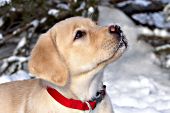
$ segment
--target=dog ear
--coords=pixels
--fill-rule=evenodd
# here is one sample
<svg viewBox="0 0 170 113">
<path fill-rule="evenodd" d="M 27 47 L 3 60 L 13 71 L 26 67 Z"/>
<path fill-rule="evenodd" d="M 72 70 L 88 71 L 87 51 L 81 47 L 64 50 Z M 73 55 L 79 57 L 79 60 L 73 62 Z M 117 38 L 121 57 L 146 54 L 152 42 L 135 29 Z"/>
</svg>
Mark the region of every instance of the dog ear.
<svg viewBox="0 0 170 113">
<path fill-rule="evenodd" d="M 41 78 L 47 80 L 56 84 L 60 86 L 64 86 L 66 84 L 68 77 L 68 70 L 58 51 L 52 36 L 49 31 L 46 33 L 41 35 L 38 40 L 36 44 L 31 53 L 31 57 L 28 63 L 29 70 L 32 74 Z"/>
</svg>

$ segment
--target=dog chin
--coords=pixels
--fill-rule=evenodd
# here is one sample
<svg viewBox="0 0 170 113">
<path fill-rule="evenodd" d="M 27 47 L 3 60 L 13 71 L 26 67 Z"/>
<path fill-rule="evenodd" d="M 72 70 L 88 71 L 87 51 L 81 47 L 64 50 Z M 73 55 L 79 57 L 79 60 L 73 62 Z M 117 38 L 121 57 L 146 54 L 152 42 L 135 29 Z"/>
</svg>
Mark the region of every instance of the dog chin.
<svg viewBox="0 0 170 113">
<path fill-rule="evenodd" d="M 105 60 L 99 63 L 98 63 L 96 67 L 104 66 L 102 67 L 104 67 L 113 62 L 119 58 L 120 58 L 127 48 L 126 46 L 122 46 L 118 48 L 116 52 L 114 52 L 112 56 Z"/>
<path fill-rule="evenodd" d="M 106 61 L 107 64 L 109 64 L 120 58 L 125 51 L 126 51 L 127 47 L 124 45 L 120 47 L 119 47 L 116 52 L 114 52 L 112 56 L 107 60 Z"/>
</svg>

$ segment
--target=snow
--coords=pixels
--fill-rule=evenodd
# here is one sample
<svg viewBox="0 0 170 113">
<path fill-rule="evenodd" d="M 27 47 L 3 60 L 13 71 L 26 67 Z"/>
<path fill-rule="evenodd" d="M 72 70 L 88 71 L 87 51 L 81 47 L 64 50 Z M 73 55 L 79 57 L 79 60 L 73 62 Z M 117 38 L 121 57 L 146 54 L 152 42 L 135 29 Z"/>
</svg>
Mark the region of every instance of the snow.
<svg viewBox="0 0 170 113">
<path fill-rule="evenodd" d="M 134 4 L 147 7 L 147 6 L 151 4 L 152 3 L 148 0 L 129 0 L 127 1 L 121 2 L 117 4 L 117 5 L 121 7 L 126 5 L 127 4 Z"/>
<path fill-rule="evenodd" d="M 13 6 L 10 10 L 13 12 L 17 11 L 16 10 L 15 6 L 14 8 Z"/>
<path fill-rule="evenodd" d="M 58 3 L 56 7 L 62 9 L 67 10 L 71 9 L 69 7 L 69 5 L 63 3 L 59 3 L 59 5 Z"/>
<path fill-rule="evenodd" d="M 152 36 L 153 35 L 154 35 L 153 31 L 146 27 L 141 27 L 139 28 L 141 32 L 141 34 Z"/>
<path fill-rule="evenodd" d="M 24 46 L 26 43 L 26 37 L 23 37 L 19 42 L 16 48 L 20 48 Z"/>
<path fill-rule="evenodd" d="M 30 24 L 34 26 L 36 28 L 39 24 L 39 20 L 35 19 L 36 20 L 33 20 Z"/>
<path fill-rule="evenodd" d="M 142 6 L 147 7 L 150 5 L 152 0 L 126 0 L 128 1 L 124 1 L 117 4 L 117 5 L 121 7 L 126 5 L 129 4 L 133 4 Z M 165 4 L 166 4 L 170 3 L 170 0 L 158 0 L 161 2 Z"/>
<path fill-rule="evenodd" d="M 41 19 L 40 22 L 42 25 L 47 19 L 47 17 L 45 17 Z"/>
<path fill-rule="evenodd" d="M 170 87 L 168 87 L 158 83 L 158 82 L 151 78 L 143 76 L 139 76 L 136 78 L 131 77 L 129 78 L 124 78 L 120 77 L 120 78 L 109 83 L 105 83 L 109 90 L 107 90 L 111 99 L 114 109 L 115 113 L 165 113 L 161 111 L 170 109 Z"/>
<path fill-rule="evenodd" d="M 7 4 L 11 3 L 11 0 L 0 0 L 0 7 L 1 7 Z"/>
<path fill-rule="evenodd" d="M 136 14 L 132 15 L 132 18 L 138 21 L 143 24 L 148 24 L 152 26 L 154 25 L 159 28 L 170 28 L 170 22 L 166 21 L 165 22 L 166 18 L 163 12 L 157 12 L 155 13 L 149 13 L 151 14 L 144 13 Z"/>
<path fill-rule="evenodd" d="M 148 22 L 148 23 L 153 24 L 151 23 L 150 22 L 150 17 L 147 16 L 147 14 L 143 13 L 139 14 L 136 14 L 132 15 L 132 19 L 133 17 L 134 19 L 139 21 L 140 23 L 145 24 Z"/>
<path fill-rule="evenodd" d="M 162 3 L 170 3 L 170 0 L 161 0 Z"/>
<path fill-rule="evenodd" d="M 170 20 L 169 22 L 170 18 L 170 4 L 167 3 L 170 3 L 170 0 L 160 0 L 160 2 L 167 4 L 169 5 L 166 5 L 163 11 L 151 13 L 140 13 L 132 15 L 132 18 L 138 21 L 143 24 L 148 24 L 152 26 L 155 26 L 159 28 L 170 28 Z M 151 6 L 151 0 L 130 0 L 122 2 L 121 2 L 117 4 L 120 7 L 122 7 L 128 4 L 133 4 L 145 7 L 149 7 L 150 4 Z"/>
<path fill-rule="evenodd" d="M 12 81 L 21 80 L 25 80 L 30 79 L 30 77 L 28 73 L 22 70 L 21 70 L 16 73 L 11 75 L 10 77 Z"/>
<path fill-rule="evenodd" d="M 75 4 L 77 1 L 78 0 L 74 0 Z"/>
<path fill-rule="evenodd" d="M 94 13 L 94 8 L 93 7 L 89 7 L 88 10 L 89 15 L 90 14 Z"/>
<path fill-rule="evenodd" d="M 14 49 L 14 54 L 17 54 L 18 50 L 23 47 L 26 43 L 26 37 L 23 37 L 19 42 L 15 50 Z"/>
<path fill-rule="evenodd" d="M 170 4 L 168 4 L 168 6 L 167 4 L 163 10 L 163 12 L 165 16 L 166 21 L 170 21 Z"/>
<path fill-rule="evenodd" d="M 152 3 L 148 0 L 133 0 L 132 2 L 136 4 L 145 6 L 145 7 L 151 4 Z"/>
<path fill-rule="evenodd" d="M 28 61 L 28 57 L 17 56 L 13 55 L 15 56 L 11 56 L 3 60 L 3 63 L 0 68 L 0 72 L 3 72 L 7 67 L 8 69 L 8 65 L 9 66 L 11 62 L 16 62 L 16 64 L 11 66 L 12 67 L 8 70 L 11 72 L 14 72 L 16 67 L 17 65 L 18 67 L 17 68 L 21 69 L 19 68 L 21 68 L 21 64 L 24 62 Z"/>
<path fill-rule="evenodd" d="M 170 48 L 170 44 L 164 44 L 166 45 L 159 46 L 154 49 L 157 51 L 164 50 Z"/>
<path fill-rule="evenodd" d="M 170 55 L 167 55 L 166 58 L 166 62 L 165 66 L 168 68 L 170 68 Z"/>
<path fill-rule="evenodd" d="M 168 113 L 169 110 L 170 112 L 170 87 L 168 87 L 165 85 L 159 84 L 158 82 L 151 78 L 143 76 L 139 76 L 136 78 L 133 77 L 129 78 L 125 78 L 121 77 L 118 79 L 111 82 L 113 83 L 107 82 L 103 83 L 106 84 L 108 90 L 107 91 L 111 99 L 112 103 L 115 113 Z M 16 73 L 11 75 L 11 76 L 4 75 L 0 77 L 0 83 L 4 83 L 6 82 L 30 79 L 30 77 L 28 73 L 22 70 L 21 70 Z"/>
<path fill-rule="evenodd" d="M 55 9 L 51 9 L 48 11 L 48 15 L 53 15 L 51 16 L 57 17 L 59 12 L 59 10 Z"/>
<path fill-rule="evenodd" d="M 165 37 L 169 37 L 170 35 L 170 34 L 167 30 L 163 29 L 163 30 L 158 29 L 154 29 L 154 33 L 156 36 Z"/>
<path fill-rule="evenodd" d="M 3 18 L 1 16 L 0 19 L 0 28 L 4 23 Z"/>
<path fill-rule="evenodd" d="M 78 12 L 84 9 L 86 5 L 85 2 L 82 2 L 80 6 L 76 9 L 76 12 Z"/>
<path fill-rule="evenodd" d="M 0 32 L 0 40 L 4 39 L 3 38 L 3 36 Z"/>
<path fill-rule="evenodd" d="M 19 32 L 20 32 L 21 29 L 19 27 L 17 30 L 13 31 L 13 33 L 11 34 L 15 35 Z"/>
<path fill-rule="evenodd" d="M 0 85 L 2 83 L 11 82 L 11 80 L 9 76 L 5 75 L 3 76 L 1 76 L 0 79 Z"/>
<path fill-rule="evenodd" d="M 158 56 L 154 53 L 151 53 L 150 57 L 154 64 L 159 65 L 163 64 L 162 63 Z"/>
<path fill-rule="evenodd" d="M 27 57 L 17 56 L 12 56 L 8 58 L 3 61 L 11 62 L 16 61 L 24 62 L 28 60 L 28 58 Z"/>
<path fill-rule="evenodd" d="M 4 61 L 0 68 L 0 71 L 3 72 L 8 66 L 9 65 L 7 61 Z"/>
<path fill-rule="evenodd" d="M 0 78 L 0 83 L 4 83 L 18 80 L 25 80 L 30 79 L 30 77 L 28 73 L 23 70 L 21 70 L 11 75 L 2 75 Z"/>
<path fill-rule="evenodd" d="M 159 27 L 164 28 L 165 25 L 163 24 L 168 24 L 170 23 L 165 23 L 165 19 L 163 13 L 161 12 L 159 13 L 154 13 L 151 15 L 151 19 L 152 18 L 155 25 Z"/>
<path fill-rule="evenodd" d="M 140 30 L 140 34 L 146 35 L 149 36 L 156 36 L 164 38 L 169 38 L 170 34 L 167 30 L 163 29 L 160 29 L 156 28 L 153 30 L 150 29 L 146 27 L 139 27 L 138 29 Z"/>
<path fill-rule="evenodd" d="M 124 15 L 118 10 L 107 8 L 102 8 L 103 13 L 100 13 L 99 24 L 104 25 L 111 23 L 117 23 L 122 26 L 123 30 L 125 34 L 129 41 L 129 48 L 127 52 L 123 56 L 123 57 L 113 64 L 110 64 L 106 69 L 104 73 L 105 80 L 104 84 L 108 87 L 106 89 L 110 97 L 115 113 L 170 113 L 170 86 L 168 78 L 169 78 L 169 72 L 168 74 L 164 72 L 158 67 L 153 63 L 150 57 L 150 48 L 142 43 L 136 41 L 137 33 L 156 34 L 158 35 L 161 34 L 165 36 L 167 35 L 167 31 L 162 31 L 158 29 L 153 32 L 146 28 L 137 28 L 131 21 L 127 19 L 126 15 Z M 26 79 L 30 79 L 29 74 L 22 70 L 21 70 L 16 73 L 10 76 L 4 75 L 0 77 L 0 83 Z M 26 61 L 28 58 L 22 58 L 15 56 L 13 56 L 5 60 L 9 62 L 18 60 L 21 61 Z M 170 57 L 168 57 L 167 65 L 170 65 Z M 8 64 L 4 63 L 4 67 Z M 100 9 L 101 11 L 101 6 Z"/>
<path fill-rule="evenodd" d="M 111 100 L 115 113 L 170 113 L 170 108 L 169 104 L 170 100 L 170 90 L 169 77 L 169 73 L 162 69 L 154 63 L 152 59 L 153 59 L 151 55 L 153 55 L 152 51 L 153 49 L 145 43 L 137 40 L 137 38 L 141 32 L 146 33 L 151 35 L 155 33 L 146 28 L 147 29 L 141 29 L 141 27 L 135 26 L 133 22 L 124 14 L 120 10 L 112 8 L 104 7 L 99 6 L 99 12 L 100 10 L 99 19 L 99 24 L 104 26 L 110 23 L 117 23 L 122 26 L 125 35 L 128 39 L 129 44 L 128 51 L 118 60 L 112 64 L 111 64 L 106 68 L 104 73 L 106 88 Z"/>
</svg>

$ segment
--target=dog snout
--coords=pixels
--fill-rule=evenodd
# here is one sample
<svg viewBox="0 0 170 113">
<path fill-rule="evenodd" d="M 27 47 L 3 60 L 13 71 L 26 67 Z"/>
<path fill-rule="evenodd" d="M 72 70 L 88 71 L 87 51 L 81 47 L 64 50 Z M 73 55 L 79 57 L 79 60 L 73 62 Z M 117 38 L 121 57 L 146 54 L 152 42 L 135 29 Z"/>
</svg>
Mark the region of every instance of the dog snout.
<svg viewBox="0 0 170 113">
<path fill-rule="evenodd" d="M 108 28 L 110 34 L 113 35 L 114 35 L 113 37 L 116 37 L 119 42 L 120 42 L 120 46 L 121 48 L 124 44 L 127 49 L 127 41 L 122 31 L 120 26 L 116 25 L 110 25 Z M 118 35 L 116 36 L 115 35 Z"/>
<path fill-rule="evenodd" d="M 119 41 L 122 40 L 122 36 L 120 35 L 122 35 L 122 31 L 120 27 L 121 26 L 115 25 L 110 25 L 108 28 L 110 34 L 115 35 L 119 35 L 115 37 L 117 37 Z"/>
<path fill-rule="evenodd" d="M 117 33 L 121 33 L 121 31 L 120 26 L 116 25 L 110 25 L 109 28 L 109 32 L 112 34 Z"/>
<path fill-rule="evenodd" d="M 108 29 L 109 29 L 109 33 L 112 34 L 121 34 L 122 32 L 121 28 L 119 27 L 121 26 L 115 25 L 110 25 Z"/>
</svg>

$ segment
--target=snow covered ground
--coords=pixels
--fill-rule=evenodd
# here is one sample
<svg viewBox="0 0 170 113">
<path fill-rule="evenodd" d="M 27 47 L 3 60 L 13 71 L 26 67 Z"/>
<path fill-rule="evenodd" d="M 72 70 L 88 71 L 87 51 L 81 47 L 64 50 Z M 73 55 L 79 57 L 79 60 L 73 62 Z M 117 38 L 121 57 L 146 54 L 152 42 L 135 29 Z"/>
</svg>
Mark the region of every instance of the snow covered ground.
<svg viewBox="0 0 170 113">
<path fill-rule="evenodd" d="M 114 83 L 106 83 L 106 85 L 109 89 L 109 91 L 108 91 L 111 98 L 115 113 L 170 113 L 170 87 L 168 86 L 163 85 L 155 81 L 154 79 L 145 77 L 146 76 L 139 76 L 136 78 L 120 78 L 114 81 L 111 81 Z"/>
<path fill-rule="evenodd" d="M 112 9 L 104 7 L 100 7 L 100 11 L 99 24 L 104 25 L 111 23 L 115 23 L 121 25 L 129 41 L 129 48 L 122 58 L 107 67 L 104 74 L 105 78 L 105 83 L 107 87 L 107 91 L 112 101 L 112 103 L 115 113 L 170 113 L 170 89 L 169 78 L 170 74 L 164 70 L 161 69 L 152 62 L 151 53 L 151 48 L 144 44 L 145 43 L 137 42 L 136 39 L 138 34 L 141 30 L 136 27 L 131 20 L 120 11 L 112 8 Z M 31 77 L 24 71 L 22 70 L 10 76 L 5 76 L 0 77 L 0 83 L 8 82 L 16 80 L 28 79 Z"/>
<path fill-rule="evenodd" d="M 170 113 L 170 81 L 169 83 L 170 72 L 162 69 L 156 65 L 154 63 L 155 58 L 153 57 L 152 48 L 145 43 L 136 40 L 138 36 L 145 29 L 138 27 L 125 15 L 120 11 L 114 8 L 100 7 L 100 11 L 99 24 L 104 25 L 108 24 L 113 23 L 119 24 L 122 28 L 127 38 L 129 43 L 129 47 L 125 54 L 117 61 L 107 67 L 104 74 L 105 78 L 105 83 L 107 87 L 107 90 L 112 101 L 115 113 Z"/>
<path fill-rule="evenodd" d="M 121 77 L 114 80 L 114 79 L 105 82 L 105 84 L 107 87 L 107 92 L 108 92 L 111 99 L 112 103 L 115 113 L 170 113 L 170 87 L 165 85 L 163 85 L 155 81 L 154 79 L 145 77 L 146 76 L 140 76 L 136 77 L 131 77 L 125 78 Z M 22 70 L 10 76 L 4 76 L 0 77 L 0 83 L 3 83 L 17 80 L 21 80 L 30 79 L 30 78 L 29 74 Z"/>
<path fill-rule="evenodd" d="M 0 84 L 3 83 L 14 81 L 19 80 L 23 80 L 30 79 L 31 78 L 28 73 L 23 70 L 21 70 L 11 75 L 2 75 L 0 78 Z"/>
<path fill-rule="evenodd" d="M 10 3 L 12 1 L 10 0 L 0 0 L 0 7 L 4 6 L 5 5 Z"/>
<path fill-rule="evenodd" d="M 166 5 L 164 9 L 162 11 L 152 12 L 153 11 L 148 12 L 146 11 L 142 13 L 139 12 L 132 15 L 132 18 L 141 24 L 143 24 L 151 26 L 156 26 L 157 28 L 168 29 L 170 28 L 170 0 L 157 0 L 157 2 L 160 2 L 160 7 L 162 3 L 163 4 L 169 4 L 167 5 Z M 126 0 L 128 1 L 124 1 L 117 4 L 118 7 L 126 7 L 131 4 L 132 9 L 130 10 L 137 9 L 134 7 L 142 7 L 144 8 L 151 7 L 151 4 L 153 4 L 153 1 L 151 0 Z"/>
<path fill-rule="evenodd" d="M 105 83 L 107 87 L 107 92 L 108 92 L 112 102 L 115 113 L 170 113 L 170 87 L 165 85 L 163 85 L 155 81 L 154 79 L 143 76 L 139 76 L 135 78 L 133 77 L 116 79 L 112 81 L 106 81 Z M 0 77 L 0 83 L 3 83 L 12 81 L 21 80 L 30 79 L 30 76 L 25 71 L 21 70 L 11 76 L 4 76 Z"/>
</svg>

